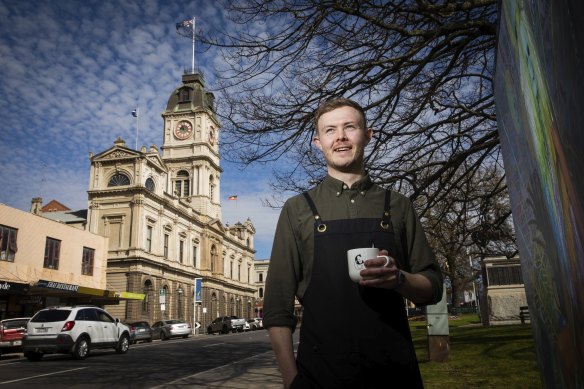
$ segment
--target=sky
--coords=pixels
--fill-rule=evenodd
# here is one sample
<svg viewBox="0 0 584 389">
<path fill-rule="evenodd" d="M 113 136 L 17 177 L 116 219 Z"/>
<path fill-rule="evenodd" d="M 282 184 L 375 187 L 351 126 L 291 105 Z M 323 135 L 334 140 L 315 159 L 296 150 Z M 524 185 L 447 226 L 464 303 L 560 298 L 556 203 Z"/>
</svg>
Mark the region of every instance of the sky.
<svg viewBox="0 0 584 389">
<path fill-rule="evenodd" d="M 176 23 L 196 16 L 196 29 L 230 28 L 221 9 L 215 1 L 133 0 L 0 0 L 0 203 L 29 212 L 32 197 L 42 197 L 44 205 L 54 199 L 74 210 L 86 209 L 90 165 L 89 152 L 97 154 L 110 148 L 118 135 L 124 139 L 128 147 L 162 145 L 163 126 L 162 115 L 171 92 L 180 85 L 183 69 L 191 69 L 192 41 L 176 34 Z M 223 224 L 230 224 L 250 218 L 257 231 L 255 238 L 256 259 L 268 259 L 279 211 L 262 205 L 262 200 L 273 196 L 269 184 L 272 166 L 267 165 L 247 168 L 222 160 L 221 193 Z M 219 67 L 221 59 L 214 51 L 196 51 L 196 65 L 205 75 L 207 89 L 213 92 L 213 71 Z M 136 137 L 136 119 L 130 114 L 135 108 L 139 108 L 138 135 Z M 238 195 L 238 201 L 227 201 L 230 195 Z"/>
</svg>

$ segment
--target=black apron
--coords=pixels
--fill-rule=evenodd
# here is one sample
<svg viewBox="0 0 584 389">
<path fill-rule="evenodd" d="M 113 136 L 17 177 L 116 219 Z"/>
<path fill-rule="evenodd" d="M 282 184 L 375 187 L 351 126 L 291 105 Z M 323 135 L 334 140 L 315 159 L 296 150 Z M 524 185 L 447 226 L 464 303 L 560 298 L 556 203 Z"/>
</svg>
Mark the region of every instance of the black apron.
<svg viewBox="0 0 584 389">
<path fill-rule="evenodd" d="M 386 250 L 401 264 L 401 258 L 396 258 L 395 240 L 389 212 L 390 192 L 386 191 L 384 212 L 380 219 L 349 219 L 329 221 L 321 220 L 314 203 L 308 194 L 304 194 L 315 216 L 314 235 L 314 263 L 310 283 L 301 301 L 304 307 L 300 332 L 300 342 L 297 355 L 298 376 L 294 379 L 291 388 L 423 388 L 409 327 L 403 298 L 396 291 L 361 286 L 351 280 L 348 273 L 347 250 L 362 247 L 375 247 Z"/>
</svg>

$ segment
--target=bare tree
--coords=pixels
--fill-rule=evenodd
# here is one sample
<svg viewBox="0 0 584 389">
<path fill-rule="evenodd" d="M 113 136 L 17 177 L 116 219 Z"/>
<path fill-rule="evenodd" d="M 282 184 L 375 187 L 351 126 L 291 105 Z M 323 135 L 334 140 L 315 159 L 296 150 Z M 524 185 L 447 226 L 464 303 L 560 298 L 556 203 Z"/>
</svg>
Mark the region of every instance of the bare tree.
<svg viewBox="0 0 584 389">
<path fill-rule="evenodd" d="M 311 179 L 320 179 L 324 173 L 323 163 L 309 145 L 313 134 L 312 112 L 322 100 L 335 96 L 354 98 L 366 107 L 369 122 L 376 131 L 367 158 L 369 172 L 377 180 L 406 192 L 413 198 L 425 197 L 422 213 L 442 198 L 449 189 L 452 179 L 467 180 L 468 175 L 458 173 L 462 169 L 471 172 L 480 166 L 498 162 L 498 139 L 492 86 L 497 12 L 497 0 L 442 1 L 320 0 L 249 0 L 226 2 L 225 7 L 239 31 L 235 36 L 215 31 L 199 38 L 222 49 L 225 67 L 219 70 L 221 100 L 219 110 L 224 126 L 223 138 L 224 156 L 246 163 L 275 160 L 285 155 L 293 163 L 277 171 L 277 187 L 284 190 L 303 190 Z M 442 185 L 431 190 L 436 181 Z"/>
<path fill-rule="evenodd" d="M 452 189 L 443 199 L 427 212 L 422 220 L 429 240 L 435 252 L 450 286 L 453 306 L 458 306 L 459 291 L 468 290 L 470 285 L 480 276 L 481 271 L 470 266 L 470 259 L 482 259 L 488 256 L 505 256 L 509 258 L 518 254 L 511 217 L 511 208 L 502 171 L 496 168 L 480 168 L 473 173 L 470 180 L 463 185 Z"/>
</svg>

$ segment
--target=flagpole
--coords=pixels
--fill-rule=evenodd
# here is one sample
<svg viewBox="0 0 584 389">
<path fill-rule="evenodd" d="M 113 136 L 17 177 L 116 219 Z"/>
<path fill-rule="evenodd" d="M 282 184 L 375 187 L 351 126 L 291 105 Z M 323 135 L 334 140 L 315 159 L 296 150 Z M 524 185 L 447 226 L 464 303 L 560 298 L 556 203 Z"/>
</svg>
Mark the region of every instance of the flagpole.
<svg viewBox="0 0 584 389">
<path fill-rule="evenodd" d="M 192 74 L 195 74 L 195 18 L 193 15 L 192 26 Z"/>
<path fill-rule="evenodd" d="M 139 108 L 137 108 L 135 109 L 136 115 L 135 114 L 136 120 L 136 134 L 135 149 L 138 150 L 138 142 L 139 124 Z"/>
</svg>

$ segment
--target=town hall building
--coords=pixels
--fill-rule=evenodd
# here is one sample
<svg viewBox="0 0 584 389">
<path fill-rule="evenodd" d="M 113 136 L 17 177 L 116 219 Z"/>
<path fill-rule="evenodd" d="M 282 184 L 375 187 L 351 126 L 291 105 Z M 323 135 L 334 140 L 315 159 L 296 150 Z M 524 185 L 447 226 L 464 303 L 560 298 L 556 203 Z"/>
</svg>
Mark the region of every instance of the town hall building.
<svg viewBox="0 0 584 389">
<path fill-rule="evenodd" d="M 256 292 L 254 273 L 254 226 L 250 220 L 229 226 L 222 223 L 220 190 L 221 172 L 218 141 L 220 124 L 215 112 L 214 95 L 206 90 L 203 76 L 197 73 L 182 75 L 182 84 L 172 92 L 163 114 L 162 146 L 143 147 L 139 150 L 132 149 L 119 137 L 110 148 L 97 154 L 90 154 L 90 175 L 86 227 L 90 232 L 108 237 L 107 272 L 107 284 L 111 289 L 144 294 L 144 300 L 121 300 L 119 304 L 105 306 L 112 314 L 128 321 L 146 320 L 151 323 L 163 319 L 174 318 L 201 322 L 203 326 L 218 316 L 235 315 L 246 318 L 255 316 Z"/>
</svg>

